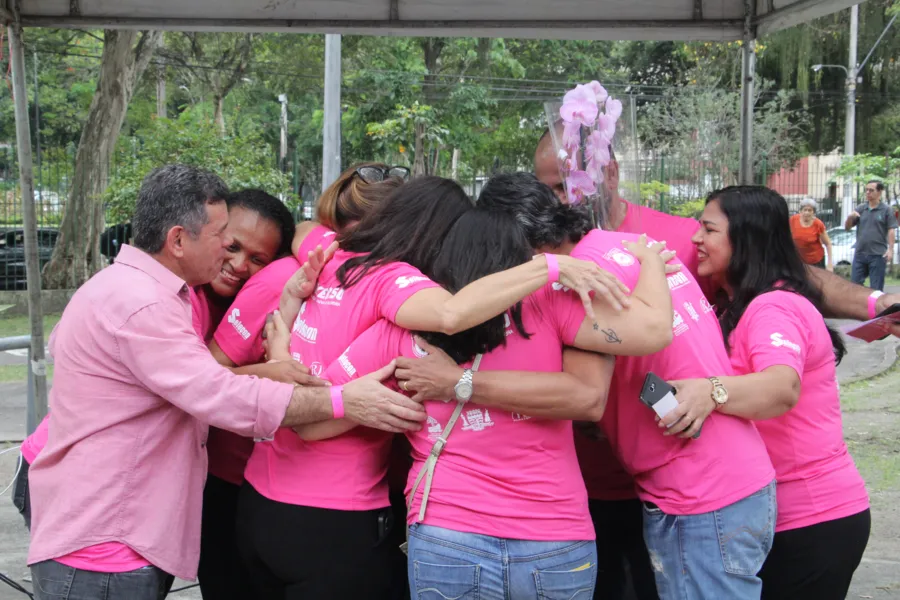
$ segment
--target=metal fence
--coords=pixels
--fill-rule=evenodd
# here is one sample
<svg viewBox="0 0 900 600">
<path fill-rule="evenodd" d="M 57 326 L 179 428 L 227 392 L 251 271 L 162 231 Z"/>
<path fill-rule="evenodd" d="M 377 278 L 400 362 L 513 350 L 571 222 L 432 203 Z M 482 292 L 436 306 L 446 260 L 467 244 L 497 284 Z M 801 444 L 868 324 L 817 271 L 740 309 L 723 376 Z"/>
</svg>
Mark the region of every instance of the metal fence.
<svg viewBox="0 0 900 600">
<path fill-rule="evenodd" d="M 35 404 L 34 387 L 30 344 L 31 338 L 30 334 L 25 336 L 20 336 L 0 338 L 0 352 L 25 349 L 28 350 L 27 359 L 27 396 L 26 419 L 26 435 L 33 433 L 39 422 Z"/>
</svg>

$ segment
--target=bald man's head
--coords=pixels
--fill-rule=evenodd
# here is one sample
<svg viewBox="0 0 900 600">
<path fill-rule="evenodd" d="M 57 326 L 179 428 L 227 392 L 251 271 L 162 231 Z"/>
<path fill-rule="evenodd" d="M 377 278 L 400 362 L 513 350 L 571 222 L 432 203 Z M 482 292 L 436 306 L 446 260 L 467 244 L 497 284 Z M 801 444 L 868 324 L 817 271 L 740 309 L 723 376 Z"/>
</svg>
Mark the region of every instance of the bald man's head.
<svg viewBox="0 0 900 600">
<path fill-rule="evenodd" d="M 536 150 L 534 160 L 534 174 L 541 182 L 550 187 L 562 202 L 567 202 L 565 181 L 561 178 L 559 161 L 551 132 L 548 127 L 544 132 L 539 141 Z M 611 144 L 610 151 L 611 162 L 604 170 L 605 182 L 614 200 L 618 199 L 619 169 Z M 557 138 L 562 136 L 563 124 L 560 120 L 554 124 Z"/>
</svg>

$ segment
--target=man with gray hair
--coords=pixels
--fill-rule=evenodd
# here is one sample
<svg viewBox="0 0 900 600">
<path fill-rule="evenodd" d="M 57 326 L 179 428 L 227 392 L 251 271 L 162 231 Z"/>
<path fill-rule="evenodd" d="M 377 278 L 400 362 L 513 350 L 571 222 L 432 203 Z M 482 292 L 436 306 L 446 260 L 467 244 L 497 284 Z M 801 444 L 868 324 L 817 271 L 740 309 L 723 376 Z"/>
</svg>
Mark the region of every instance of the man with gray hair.
<svg viewBox="0 0 900 600">
<path fill-rule="evenodd" d="M 33 510 L 32 540 L 29 555 L 36 598 L 155 600 L 166 596 L 174 576 L 194 580 L 198 566 L 202 493 L 207 470 L 206 443 L 208 424 L 249 437 L 270 438 L 278 428 L 326 420 L 340 416 L 360 424 L 393 432 L 419 428 L 426 417 L 422 406 L 378 383 L 393 372 L 393 365 L 340 388 L 308 387 L 237 375 L 219 365 L 193 330 L 188 287 L 210 282 L 220 269 L 230 240 L 225 232 L 228 219 L 225 184 L 212 173 L 177 164 L 155 170 L 143 180 L 133 220 L 135 246 L 123 245 L 115 263 L 94 276 L 74 294 L 50 342 L 55 360 L 48 443 L 29 471 Z"/>
</svg>

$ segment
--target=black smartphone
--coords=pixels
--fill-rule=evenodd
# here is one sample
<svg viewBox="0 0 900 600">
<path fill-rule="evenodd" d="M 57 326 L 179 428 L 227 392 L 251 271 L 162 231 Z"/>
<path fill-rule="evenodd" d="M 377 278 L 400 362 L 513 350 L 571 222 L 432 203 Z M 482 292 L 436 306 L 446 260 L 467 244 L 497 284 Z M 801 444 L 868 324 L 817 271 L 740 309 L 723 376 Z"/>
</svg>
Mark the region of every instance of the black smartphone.
<svg viewBox="0 0 900 600">
<path fill-rule="evenodd" d="M 661 418 L 665 417 L 669 412 L 678 406 L 678 402 L 675 396 L 677 392 L 675 388 L 658 376 L 651 372 L 649 372 L 646 377 L 640 395 L 640 399 L 647 407 L 652 409 Z M 696 439 L 701 435 L 699 430 L 692 438 Z"/>
</svg>

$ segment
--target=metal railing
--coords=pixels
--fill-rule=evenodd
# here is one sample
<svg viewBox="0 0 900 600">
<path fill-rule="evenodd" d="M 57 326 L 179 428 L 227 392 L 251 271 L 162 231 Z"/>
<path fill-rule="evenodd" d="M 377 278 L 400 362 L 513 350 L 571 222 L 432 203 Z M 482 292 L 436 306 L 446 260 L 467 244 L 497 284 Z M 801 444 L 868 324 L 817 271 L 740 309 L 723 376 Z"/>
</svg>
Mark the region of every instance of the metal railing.
<svg viewBox="0 0 900 600">
<path fill-rule="evenodd" d="M 31 339 L 30 335 L 0 338 L 0 352 L 24 349 L 28 350 L 27 359 L 27 395 L 26 418 L 26 436 L 34 432 L 40 420 L 36 412 L 34 390 L 34 377 L 32 368 Z"/>
</svg>

